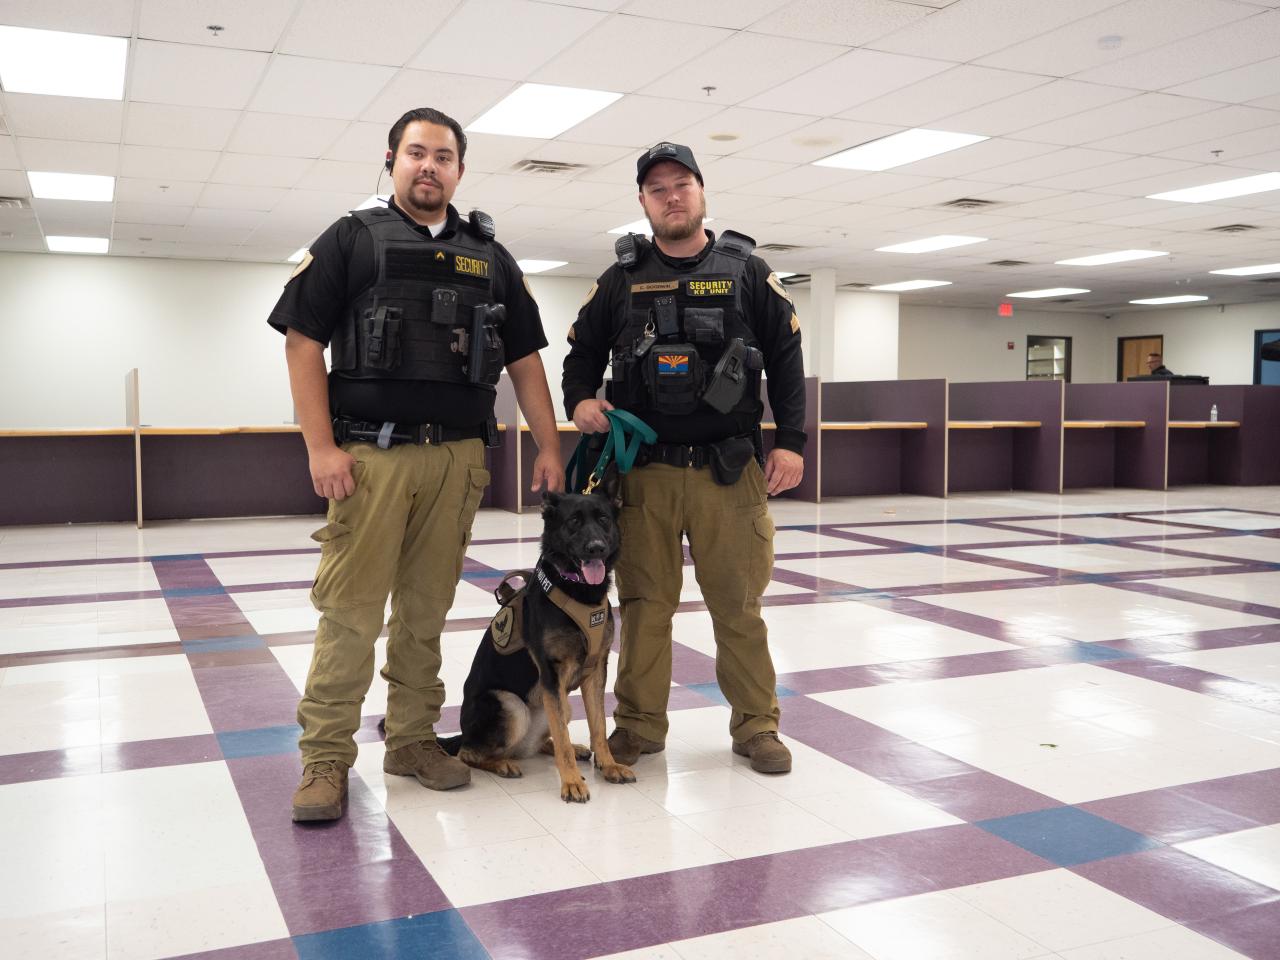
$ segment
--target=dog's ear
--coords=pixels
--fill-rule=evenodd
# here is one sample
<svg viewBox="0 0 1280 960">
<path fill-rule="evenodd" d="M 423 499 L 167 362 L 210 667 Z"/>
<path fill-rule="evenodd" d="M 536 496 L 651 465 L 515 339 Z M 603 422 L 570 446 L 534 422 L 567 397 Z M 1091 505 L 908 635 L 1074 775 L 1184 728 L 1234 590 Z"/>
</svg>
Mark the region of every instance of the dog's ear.
<svg viewBox="0 0 1280 960">
<path fill-rule="evenodd" d="M 544 520 L 554 513 L 563 496 L 561 493 L 548 490 L 543 493 L 542 504 L 542 516 Z"/>
<path fill-rule="evenodd" d="M 617 507 L 621 507 L 621 475 L 615 462 L 611 463 L 606 469 L 598 490 Z"/>
</svg>

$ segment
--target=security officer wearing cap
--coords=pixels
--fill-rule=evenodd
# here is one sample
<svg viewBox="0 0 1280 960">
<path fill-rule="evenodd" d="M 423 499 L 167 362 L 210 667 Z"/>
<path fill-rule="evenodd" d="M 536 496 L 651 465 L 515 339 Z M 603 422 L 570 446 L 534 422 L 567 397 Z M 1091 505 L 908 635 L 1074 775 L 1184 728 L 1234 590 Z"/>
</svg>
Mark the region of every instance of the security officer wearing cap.
<svg viewBox="0 0 1280 960">
<path fill-rule="evenodd" d="M 384 772 L 413 777 L 430 789 L 450 789 L 470 782 L 470 769 L 437 746 L 433 729 L 444 701 L 439 638 L 463 567 L 471 526 L 489 479 L 484 446 L 496 443 L 495 386 L 505 366 L 539 449 L 532 488 L 560 489 L 563 471 L 550 392 L 538 351 L 547 344 L 537 307 L 512 256 L 496 241 L 493 220 L 475 210 L 464 220 L 450 202 L 464 170 L 466 138 L 457 121 L 432 108 L 406 112 L 390 131 L 386 164 L 395 192 L 387 207 L 354 211 L 321 233 L 288 282 L 268 321 L 284 334 L 293 401 L 305 439 L 314 491 L 330 500 L 326 525 L 312 536 L 323 545 L 311 599 L 321 615 L 304 695 L 297 709 L 304 774 L 292 801 L 294 821 L 336 820 L 346 807 L 348 771 L 355 758 L 361 706 L 373 677 L 375 643 L 382 629 L 388 595 L 392 604 L 384 677 L 388 684 Z M 332 372 L 326 373 L 324 346 L 331 349 Z"/>
<path fill-rule="evenodd" d="M 687 536 L 699 585 L 714 625 L 717 683 L 731 706 L 732 749 L 760 772 L 785 773 L 791 769 L 791 754 L 778 737 L 779 708 L 760 600 L 772 572 L 774 527 L 765 498 L 798 485 L 803 473 L 804 384 L 799 323 L 786 290 L 761 259 L 752 255 L 754 240 L 728 230 L 718 237 L 703 228 L 706 211 L 702 175 L 688 146 L 660 142 L 637 159 L 638 197 L 653 231 L 653 242 L 632 234 L 617 242 L 617 261 L 597 281 L 571 329 L 562 380 L 566 410 L 584 434 L 608 430 L 604 412 L 616 407 L 636 414 L 655 428 L 659 442 L 644 448 L 635 468 L 622 479 L 622 552 L 616 568 L 622 628 L 611 751 L 621 764 L 633 764 L 641 754 L 661 752 L 668 730 L 667 707 L 672 671 L 672 621 L 682 588 L 683 540 Z M 767 459 L 760 457 L 761 373 L 765 372 L 776 422 L 775 444 Z M 612 368 L 606 399 L 596 399 L 606 365 Z"/>
</svg>

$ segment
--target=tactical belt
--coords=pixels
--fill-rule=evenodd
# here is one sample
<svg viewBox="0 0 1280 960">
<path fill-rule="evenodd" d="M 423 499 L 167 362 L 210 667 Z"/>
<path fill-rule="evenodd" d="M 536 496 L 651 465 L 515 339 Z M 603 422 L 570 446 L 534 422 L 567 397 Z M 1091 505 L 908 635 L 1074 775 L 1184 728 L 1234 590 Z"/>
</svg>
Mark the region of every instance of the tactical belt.
<svg viewBox="0 0 1280 960">
<path fill-rule="evenodd" d="M 339 445 L 354 441 L 371 442 L 384 449 L 404 443 L 437 445 L 443 443 L 477 438 L 485 440 L 487 446 L 495 446 L 497 442 L 496 422 L 492 419 L 484 424 L 468 427 L 448 427 L 438 424 L 404 424 L 392 422 L 377 422 L 356 420 L 345 417 L 337 417 L 332 420 L 335 440 Z"/>
<path fill-rule="evenodd" d="M 642 446 L 636 461 L 636 466 L 643 466 L 653 462 L 679 467 L 703 468 L 710 463 L 711 453 L 709 445 L 689 445 L 659 442 Z"/>
</svg>

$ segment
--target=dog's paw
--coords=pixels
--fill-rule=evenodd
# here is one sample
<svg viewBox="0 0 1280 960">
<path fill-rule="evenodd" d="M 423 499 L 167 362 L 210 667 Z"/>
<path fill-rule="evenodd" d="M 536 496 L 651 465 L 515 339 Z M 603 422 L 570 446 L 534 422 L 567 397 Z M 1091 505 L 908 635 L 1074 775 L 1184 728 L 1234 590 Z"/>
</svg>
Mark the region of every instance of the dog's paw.
<svg viewBox="0 0 1280 960">
<path fill-rule="evenodd" d="M 630 767 L 621 764 L 613 763 L 615 764 L 605 765 L 600 767 L 601 773 L 605 780 L 611 783 L 631 783 L 636 781 L 636 776 L 634 772 Z"/>
<path fill-rule="evenodd" d="M 572 745 L 577 761 L 586 761 L 592 758 L 592 750 L 587 746 L 576 743 Z"/>
<path fill-rule="evenodd" d="M 561 788 L 561 799 L 568 803 L 584 803 L 589 801 L 590 794 L 585 780 L 580 778 L 576 781 L 562 781 Z"/>
<path fill-rule="evenodd" d="M 491 768 L 492 772 L 501 777 L 513 779 L 522 777 L 523 773 L 522 769 L 516 762 L 509 760 L 500 760 Z"/>
</svg>

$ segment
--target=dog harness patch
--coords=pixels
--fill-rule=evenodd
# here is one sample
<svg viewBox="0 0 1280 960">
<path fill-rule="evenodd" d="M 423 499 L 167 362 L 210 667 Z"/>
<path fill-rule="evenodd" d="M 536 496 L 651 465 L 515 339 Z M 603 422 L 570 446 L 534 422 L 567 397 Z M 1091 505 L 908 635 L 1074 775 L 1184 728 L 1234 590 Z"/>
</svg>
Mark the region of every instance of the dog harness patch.
<svg viewBox="0 0 1280 960">
<path fill-rule="evenodd" d="M 511 642 L 515 616 L 511 607 L 507 606 L 502 608 L 492 620 L 490 626 L 492 641 L 500 650 L 504 650 Z"/>
</svg>

